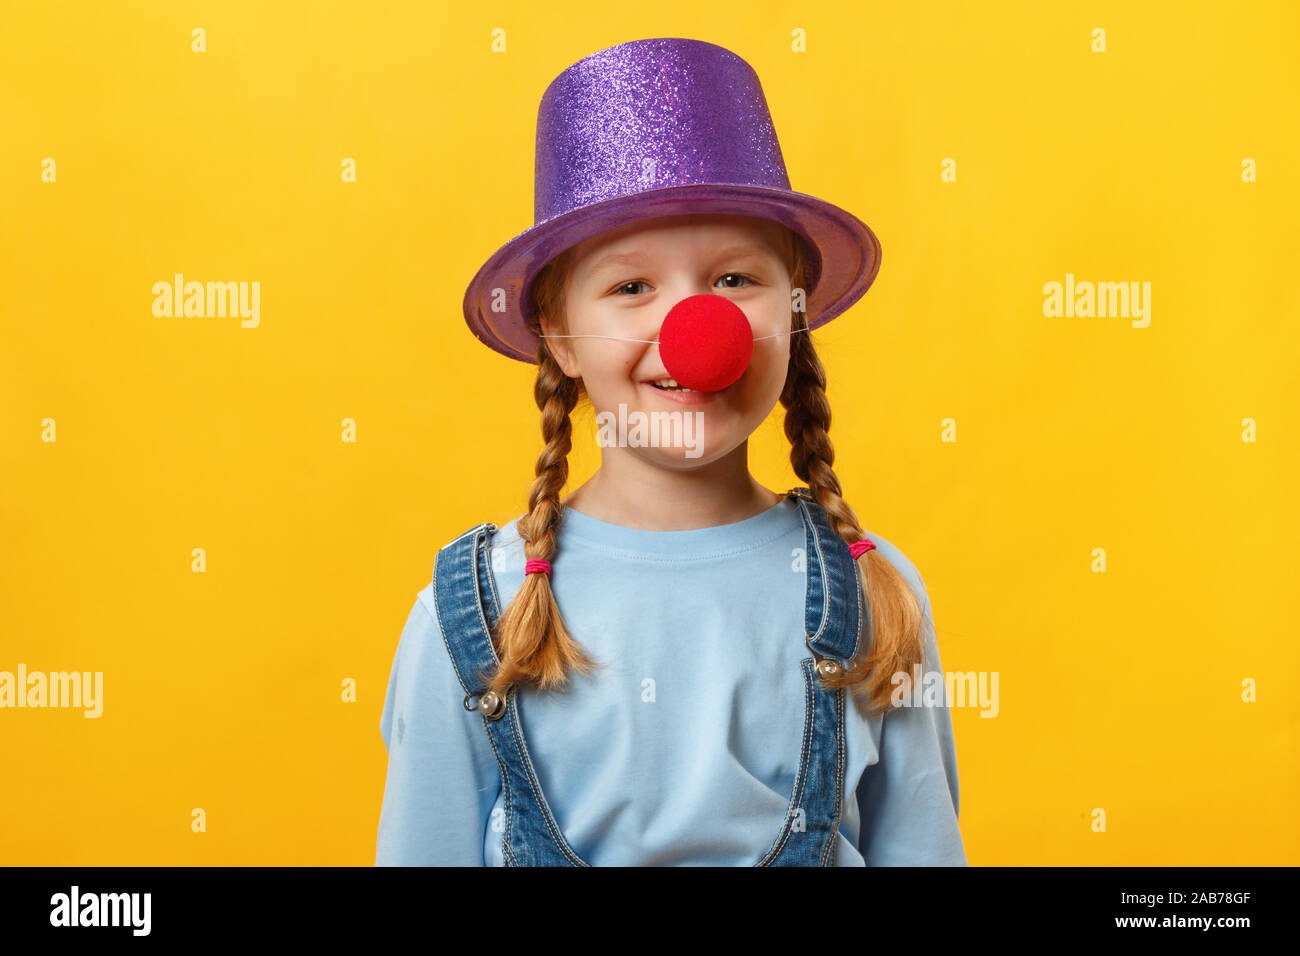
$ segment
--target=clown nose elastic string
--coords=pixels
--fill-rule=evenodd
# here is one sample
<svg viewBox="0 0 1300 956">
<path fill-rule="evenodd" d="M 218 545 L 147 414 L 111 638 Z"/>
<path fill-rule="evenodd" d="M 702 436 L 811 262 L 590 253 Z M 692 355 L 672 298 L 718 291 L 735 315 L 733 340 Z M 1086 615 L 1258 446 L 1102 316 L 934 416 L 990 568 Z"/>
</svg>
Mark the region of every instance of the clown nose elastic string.
<svg viewBox="0 0 1300 956">
<path fill-rule="evenodd" d="M 669 375 L 682 387 L 706 392 L 720 391 L 737 381 L 751 362 L 754 342 L 808 329 L 804 328 L 755 338 L 750 323 L 741 308 L 726 297 L 712 294 L 700 294 L 684 298 L 670 309 L 662 324 L 658 340 L 645 340 L 608 335 L 584 334 L 543 336 L 547 338 L 602 338 L 659 345 L 660 354 Z"/>
</svg>

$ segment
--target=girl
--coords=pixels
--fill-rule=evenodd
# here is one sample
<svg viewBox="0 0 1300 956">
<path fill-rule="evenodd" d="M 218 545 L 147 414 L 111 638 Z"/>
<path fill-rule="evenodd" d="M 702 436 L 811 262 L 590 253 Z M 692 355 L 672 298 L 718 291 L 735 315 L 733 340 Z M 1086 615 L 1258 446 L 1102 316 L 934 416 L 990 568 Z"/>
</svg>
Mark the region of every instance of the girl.
<svg viewBox="0 0 1300 956">
<path fill-rule="evenodd" d="M 834 471 L 825 375 L 809 333 L 860 299 L 879 268 L 879 244 L 865 224 L 829 203 L 791 190 L 758 78 L 742 59 L 711 43 L 663 38 L 612 46 L 575 63 L 549 86 L 538 110 L 536 224 L 491 257 L 468 288 L 464 311 L 474 334 L 500 353 L 539 365 L 535 393 L 545 440 L 525 513 L 503 527 L 481 523 L 442 547 L 399 641 L 380 724 L 390 761 L 377 841 L 377 864 L 506 865 L 815 865 L 964 864 L 953 731 L 946 705 L 911 707 L 910 680 L 940 667 L 926 587 L 911 562 L 887 540 L 862 530 Z M 747 439 L 780 401 L 794 472 L 807 484 L 778 495 L 749 475 Z M 602 463 L 592 478 L 564 498 L 573 408 L 585 399 L 597 410 Z"/>
</svg>

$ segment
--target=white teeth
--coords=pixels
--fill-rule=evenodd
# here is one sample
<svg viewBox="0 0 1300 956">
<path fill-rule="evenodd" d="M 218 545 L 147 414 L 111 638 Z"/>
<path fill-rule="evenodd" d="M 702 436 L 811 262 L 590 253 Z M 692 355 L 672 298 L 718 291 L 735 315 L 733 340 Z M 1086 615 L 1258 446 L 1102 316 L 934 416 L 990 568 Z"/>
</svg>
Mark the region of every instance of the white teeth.
<svg viewBox="0 0 1300 956">
<path fill-rule="evenodd" d="M 679 386 L 677 382 L 671 378 L 663 378 L 665 379 L 656 380 L 651 383 L 662 388 L 670 388 L 688 392 L 695 390 Z"/>
</svg>

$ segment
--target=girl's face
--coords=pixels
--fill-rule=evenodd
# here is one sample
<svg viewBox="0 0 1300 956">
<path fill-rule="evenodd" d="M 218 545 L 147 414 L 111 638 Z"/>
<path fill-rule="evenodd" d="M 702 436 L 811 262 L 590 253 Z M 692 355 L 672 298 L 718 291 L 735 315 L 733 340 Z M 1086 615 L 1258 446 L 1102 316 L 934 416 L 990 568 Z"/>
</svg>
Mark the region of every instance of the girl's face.
<svg viewBox="0 0 1300 956">
<path fill-rule="evenodd" d="M 790 345 L 788 333 L 755 342 L 751 364 L 736 382 L 719 392 L 687 392 L 664 390 L 651 383 L 669 378 L 656 343 L 665 314 L 681 299 L 698 294 L 716 294 L 730 299 L 744 312 L 756 338 L 791 331 L 792 288 L 784 251 L 788 239 L 782 227 L 772 221 L 736 216 L 693 214 L 638 222 L 601 234 L 574 247 L 565 285 L 565 326 L 541 320 L 545 334 L 618 336 L 650 342 L 621 341 L 605 338 L 552 338 L 547 343 L 561 369 L 571 377 L 580 377 L 601 421 L 613 422 L 607 437 L 613 438 L 626 415 L 628 442 L 617 450 L 648 457 L 666 467 L 689 468 L 715 461 L 741 445 L 762 423 L 778 401 L 786 379 Z M 662 427 L 660 447 L 636 443 L 633 422 L 666 421 L 654 412 L 679 413 L 684 426 L 677 432 Z"/>
</svg>

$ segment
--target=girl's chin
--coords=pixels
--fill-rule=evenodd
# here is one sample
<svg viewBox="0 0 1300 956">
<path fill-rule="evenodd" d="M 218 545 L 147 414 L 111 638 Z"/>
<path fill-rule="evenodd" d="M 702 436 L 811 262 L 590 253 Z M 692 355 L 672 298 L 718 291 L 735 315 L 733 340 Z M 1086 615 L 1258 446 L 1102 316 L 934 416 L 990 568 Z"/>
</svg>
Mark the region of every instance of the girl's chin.
<svg viewBox="0 0 1300 956">
<path fill-rule="evenodd" d="M 612 408 L 599 409 L 595 419 L 597 444 L 602 448 L 626 449 L 669 465 L 687 467 L 717 458 L 718 450 L 737 429 L 738 423 L 721 409 L 711 412 L 705 407 L 667 402 L 644 401 L 636 404 L 620 403 Z M 741 433 L 735 437 L 736 444 L 742 442 L 747 435 Z"/>
</svg>

